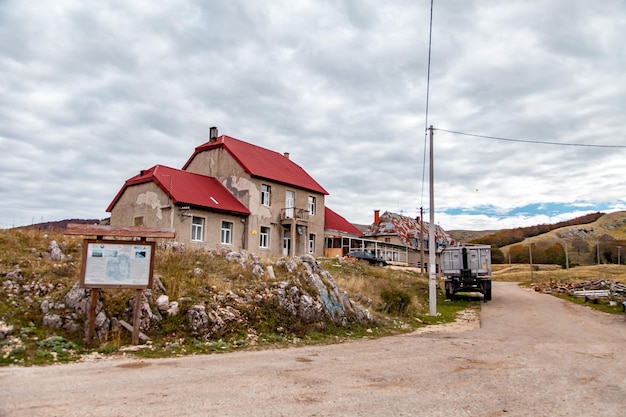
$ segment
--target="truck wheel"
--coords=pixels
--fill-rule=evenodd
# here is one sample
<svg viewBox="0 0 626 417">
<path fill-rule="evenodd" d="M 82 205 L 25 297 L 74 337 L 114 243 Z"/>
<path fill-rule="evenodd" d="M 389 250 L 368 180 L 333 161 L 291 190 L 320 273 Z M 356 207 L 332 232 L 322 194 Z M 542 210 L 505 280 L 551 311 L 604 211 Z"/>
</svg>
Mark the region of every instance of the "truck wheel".
<svg viewBox="0 0 626 417">
<path fill-rule="evenodd" d="M 489 288 L 485 290 L 484 297 L 484 301 L 486 302 L 491 300 L 492 298 L 492 292 L 491 288 Z"/>
<path fill-rule="evenodd" d="M 450 291 L 448 287 L 446 285 L 445 292 L 445 298 L 451 300 L 453 299 L 454 293 Z"/>
</svg>

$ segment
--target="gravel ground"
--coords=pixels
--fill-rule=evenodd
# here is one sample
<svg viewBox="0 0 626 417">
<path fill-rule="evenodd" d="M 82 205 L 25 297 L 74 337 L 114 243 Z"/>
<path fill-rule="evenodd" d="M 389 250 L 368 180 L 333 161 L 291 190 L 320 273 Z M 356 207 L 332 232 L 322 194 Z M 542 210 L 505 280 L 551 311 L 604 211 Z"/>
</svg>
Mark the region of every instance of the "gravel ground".
<svg viewBox="0 0 626 417">
<path fill-rule="evenodd" d="M 449 326 L 434 326 L 406 335 L 332 345 L 151 360 L 109 359 L 54 366 L 24 368 L 14 367 L 0 368 L 0 416 L 208 416 L 568 416 L 626 416 L 626 322 L 623 316 L 608 315 L 546 295 L 519 288 L 514 284 L 495 282 L 492 301 L 481 306 L 480 321 L 470 313 Z"/>
</svg>

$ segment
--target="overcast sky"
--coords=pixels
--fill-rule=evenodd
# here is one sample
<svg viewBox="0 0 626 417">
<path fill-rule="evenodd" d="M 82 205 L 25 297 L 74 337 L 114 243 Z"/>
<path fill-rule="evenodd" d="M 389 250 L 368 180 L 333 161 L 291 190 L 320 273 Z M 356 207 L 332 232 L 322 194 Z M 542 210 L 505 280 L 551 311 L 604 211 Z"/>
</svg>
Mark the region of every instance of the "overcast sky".
<svg viewBox="0 0 626 417">
<path fill-rule="evenodd" d="M 73 218 L 106 218 L 105 210 L 126 179 L 158 163 L 181 169 L 196 147 L 208 140 L 208 127 L 216 125 L 221 133 L 290 155 L 328 191 L 327 205 L 354 223 L 371 224 L 375 208 L 417 217 L 420 207 L 429 207 L 426 111 L 430 0 L 309 0 L 234 0 L 110 1 L 88 2 L 77 0 L 33 1 L 1 0 L 0 15 L 0 228 Z M 435 221 L 445 229 L 500 229 L 566 220 L 589 212 L 626 210 L 626 3 L 622 0 L 434 0 L 428 124 L 435 127 Z M 516 140 L 520 142 L 455 134 L 449 131 Z"/>
</svg>

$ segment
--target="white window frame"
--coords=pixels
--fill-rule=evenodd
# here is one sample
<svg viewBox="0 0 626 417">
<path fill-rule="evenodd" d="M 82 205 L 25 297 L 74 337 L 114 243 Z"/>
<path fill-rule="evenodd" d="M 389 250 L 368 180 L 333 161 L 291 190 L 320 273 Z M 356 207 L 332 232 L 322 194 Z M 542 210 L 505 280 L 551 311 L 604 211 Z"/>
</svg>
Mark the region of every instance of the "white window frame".
<svg viewBox="0 0 626 417">
<path fill-rule="evenodd" d="M 260 227 L 259 238 L 259 247 L 263 249 L 269 249 L 270 229 L 270 227 L 262 226 Z"/>
<path fill-rule="evenodd" d="M 285 217 L 288 218 L 294 218 L 295 210 L 295 191 L 287 190 L 285 193 Z"/>
<path fill-rule="evenodd" d="M 309 253 L 314 253 L 315 251 L 315 240 L 316 235 L 314 234 L 309 234 L 308 247 L 309 245 Z"/>
<path fill-rule="evenodd" d="M 261 184 L 261 205 L 268 206 L 272 205 L 271 204 L 271 186 L 266 184 Z"/>
<path fill-rule="evenodd" d="M 220 240 L 221 244 L 226 245 L 232 245 L 233 237 L 233 231 L 234 223 L 232 222 L 226 221 L 222 221 L 221 227 Z"/>
<path fill-rule="evenodd" d="M 197 216 L 192 216 L 191 229 L 191 242 L 204 242 L 204 234 L 205 218 Z M 196 223 L 199 219 L 200 223 Z"/>
<path fill-rule="evenodd" d="M 316 211 L 316 197 L 314 196 L 309 196 L 308 199 L 308 204 L 309 214 L 310 216 L 314 216 Z"/>
</svg>

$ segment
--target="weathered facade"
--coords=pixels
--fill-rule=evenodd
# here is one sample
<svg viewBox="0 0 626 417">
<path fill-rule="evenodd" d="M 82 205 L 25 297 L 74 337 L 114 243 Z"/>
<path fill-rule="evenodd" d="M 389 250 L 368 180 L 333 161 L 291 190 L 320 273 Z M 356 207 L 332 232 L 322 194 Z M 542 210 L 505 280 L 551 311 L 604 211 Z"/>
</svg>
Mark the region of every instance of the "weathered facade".
<svg viewBox="0 0 626 417">
<path fill-rule="evenodd" d="M 112 225 L 170 227 L 176 229 L 177 241 L 197 246 L 217 247 L 228 246 L 270 256 L 311 254 L 320 257 L 324 251 L 325 197 L 328 193 L 299 166 L 290 160 L 288 154 L 282 154 L 226 136 L 220 136 L 212 129 L 209 142 L 199 146 L 181 170 L 160 166 L 153 167 L 128 180 L 108 208 Z"/>
</svg>

